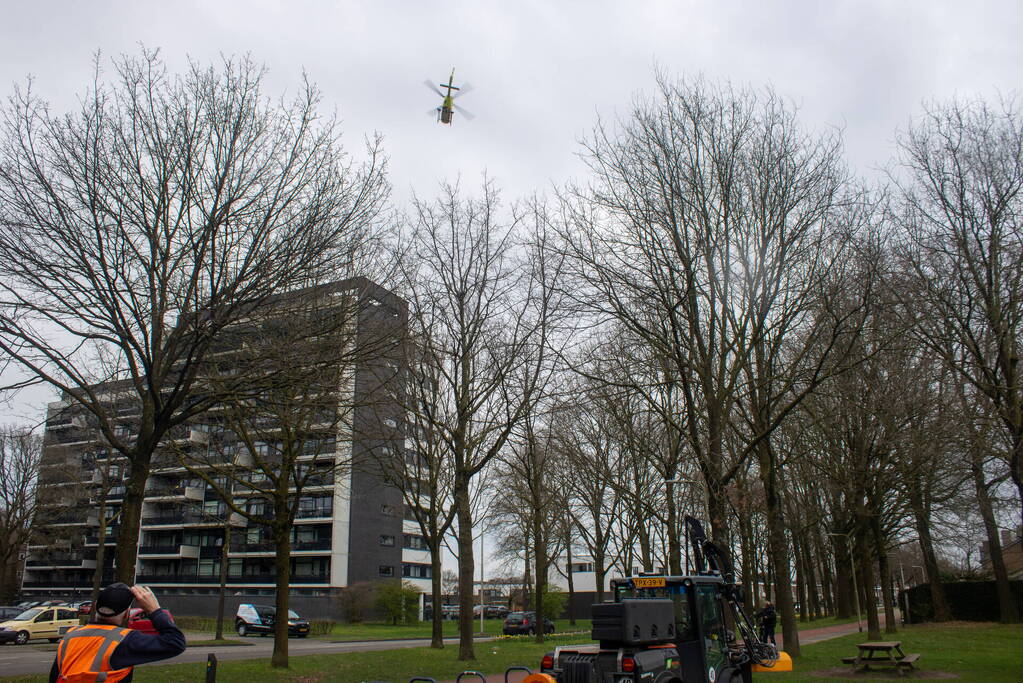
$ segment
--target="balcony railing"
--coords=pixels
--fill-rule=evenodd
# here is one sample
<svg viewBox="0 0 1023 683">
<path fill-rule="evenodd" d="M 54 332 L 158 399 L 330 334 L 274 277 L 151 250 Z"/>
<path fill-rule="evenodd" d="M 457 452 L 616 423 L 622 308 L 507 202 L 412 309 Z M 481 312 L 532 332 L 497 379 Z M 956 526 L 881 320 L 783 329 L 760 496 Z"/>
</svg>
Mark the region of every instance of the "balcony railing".
<svg viewBox="0 0 1023 683">
<path fill-rule="evenodd" d="M 271 540 L 266 540 L 253 543 L 247 542 L 233 542 L 231 545 L 231 552 L 272 552 L 276 550 L 276 544 Z M 293 541 L 290 548 L 294 551 L 330 550 L 332 546 L 330 539 L 319 539 L 310 541 Z"/>
<path fill-rule="evenodd" d="M 140 574 L 136 576 L 136 583 L 147 584 L 189 584 L 202 583 L 215 584 L 219 583 L 219 575 L 200 576 L 192 574 L 187 575 L 177 574 Z M 255 583 L 272 584 L 276 582 L 276 575 L 272 573 L 265 573 L 261 574 L 237 575 L 228 575 L 227 584 L 250 584 Z M 297 576 L 293 574 L 290 578 L 290 584 L 329 583 L 330 575 L 326 573 Z"/>
<path fill-rule="evenodd" d="M 182 511 L 178 512 L 168 512 L 151 515 L 142 516 L 142 526 L 151 525 L 188 524 L 195 524 L 205 521 L 203 517 L 197 513 L 189 511 Z"/>
<path fill-rule="evenodd" d="M 181 543 L 171 543 L 173 544 L 150 545 L 140 546 L 138 552 L 138 556 L 149 555 L 161 555 L 178 554 L 181 547 Z"/>
<path fill-rule="evenodd" d="M 95 551 L 91 552 L 51 553 L 42 556 L 32 557 L 26 561 L 26 566 L 31 567 L 77 567 L 90 568 L 89 563 L 94 569 L 95 563 Z"/>
</svg>

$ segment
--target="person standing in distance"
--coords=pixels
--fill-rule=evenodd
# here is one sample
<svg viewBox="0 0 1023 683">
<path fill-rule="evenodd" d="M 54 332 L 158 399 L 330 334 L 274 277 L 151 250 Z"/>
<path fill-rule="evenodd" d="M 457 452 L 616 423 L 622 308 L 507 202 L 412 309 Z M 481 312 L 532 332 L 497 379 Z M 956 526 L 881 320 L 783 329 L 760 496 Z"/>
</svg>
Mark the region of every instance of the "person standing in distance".
<svg viewBox="0 0 1023 683">
<path fill-rule="evenodd" d="M 70 629 L 61 640 L 49 677 L 50 683 L 103 683 L 130 682 L 136 665 L 167 659 L 183 652 L 186 646 L 185 637 L 174 623 L 169 613 L 161 608 L 153 592 L 147 587 L 137 585 L 130 587 L 122 583 L 113 583 L 100 592 L 93 611 L 93 619 L 89 624 Z M 133 600 L 148 614 L 157 635 L 148 635 L 126 627 Z"/>
<path fill-rule="evenodd" d="M 775 636 L 775 632 L 777 617 L 776 611 L 772 603 L 768 600 L 763 609 L 756 613 L 760 620 L 761 630 L 760 637 L 761 641 L 765 643 L 769 642 L 776 645 Z"/>
</svg>

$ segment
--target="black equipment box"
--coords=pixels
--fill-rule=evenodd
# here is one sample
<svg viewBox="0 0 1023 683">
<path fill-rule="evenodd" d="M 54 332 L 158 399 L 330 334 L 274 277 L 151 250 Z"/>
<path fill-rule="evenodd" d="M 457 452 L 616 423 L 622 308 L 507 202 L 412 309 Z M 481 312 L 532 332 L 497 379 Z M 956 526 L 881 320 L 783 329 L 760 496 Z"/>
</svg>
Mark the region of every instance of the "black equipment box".
<svg viewBox="0 0 1023 683">
<path fill-rule="evenodd" d="M 602 646 L 641 645 L 650 645 L 673 640 L 676 634 L 675 629 L 674 602 L 669 599 L 626 599 L 621 602 L 613 603 L 600 603 L 591 605 L 592 627 L 591 638 L 600 641 Z"/>
</svg>

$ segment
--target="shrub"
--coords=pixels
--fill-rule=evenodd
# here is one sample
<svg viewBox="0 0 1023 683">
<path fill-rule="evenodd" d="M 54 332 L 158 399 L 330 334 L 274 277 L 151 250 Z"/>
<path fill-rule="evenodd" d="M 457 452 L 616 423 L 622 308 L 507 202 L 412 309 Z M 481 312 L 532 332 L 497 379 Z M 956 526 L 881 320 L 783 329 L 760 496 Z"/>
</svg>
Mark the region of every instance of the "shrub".
<svg viewBox="0 0 1023 683">
<path fill-rule="evenodd" d="M 346 622 L 353 623 L 360 623 L 365 620 L 367 613 L 374 603 L 377 585 L 371 582 L 358 582 L 342 590 L 338 598 L 338 603 Z"/>
<path fill-rule="evenodd" d="M 548 585 L 545 589 L 543 596 L 543 609 L 544 615 L 552 620 L 560 618 L 564 611 L 567 604 L 568 595 L 559 589 Z"/>
<path fill-rule="evenodd" d="M 377 588 L 375 605 L 382 616 L 396 625 L 400 622 L 406 624 L 418 621 L 418 609 L 420 590 L 409 582 L 389 581 L 381 583 Z"/>
</svg>

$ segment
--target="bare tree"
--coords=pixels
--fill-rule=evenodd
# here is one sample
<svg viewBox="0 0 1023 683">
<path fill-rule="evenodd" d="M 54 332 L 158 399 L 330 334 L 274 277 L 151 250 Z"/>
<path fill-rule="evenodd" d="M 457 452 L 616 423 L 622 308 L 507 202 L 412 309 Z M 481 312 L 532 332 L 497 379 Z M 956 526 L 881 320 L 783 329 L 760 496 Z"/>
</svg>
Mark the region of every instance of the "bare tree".
<svg viewBox="0 0 1023 683">
<path fill-rule="evenodd" d="M 156 52 L 146 52 L 114 61 L 113 77 L 105 83 L 97 58 L 95 82 L 76 112 L 58 116 L 29 89 L 17 89 L 3 109 L 0 145 L 0 349 L 33 378 L 59 389 L 94 415 L 103 438 L 129 462 L 117 556 L 118 577 L 129 581 L 134 577 L 142 500 L 155 449 L 167 432 L 210 407 L 209 392 L 196 392 L 196 384 L 217 334 L 274 292 L 328 279 L 352 259 L 353 248 L 371 228 L 388 193 L 379 141 L 368 144 L 368 161 L 356 165 L 341 150 L 337 120 L 318 116 L 319 93 L 305 81 L 292 102 L 271 102 L 261 89 L 266 70 L 248 59 L 226 59 L 215 68 L 194 64 L 183 76 L 170 75 Z M 125 422 L 110 408 L 109 381 L 124 380 L 121 390 L 140 406 L 138 419 Z M 96 360 L 102 353 L 115 360 L 116 374 L 101 373 Z"/>
<path fill-rule="evenodd" d="M 0 597 L 9 602 L 19 591 L 18 574 L 22 552 L 26 548 L 39 507 L 36 493 L 40 472 L 40 463 L 42 451 L 42 439 L 27 429 L 5 426 L 0 429 Z"/>
<path fill-rule="evenodd" d="M 771 433 L 836 365 L 832 353 L 861 317 L 847 309 L 829 315 L 827 289 L 841 282 L 831 272 L 844 266 L 843 247 L 860 216 L 840 210 L 846 181 L 837 137 L 809 135 L 798 126 L 792 108 L 770 90 L 764 94 L 696 81 L 673 82 L 661 75 L 656 101 L 638 101 L 630 118 L 614 129 L 599 125 L 585 151 L 594 178 L 587 190 L 577 190 L 564 245 L 578 265 L 579 304 L 599 321 L 614 321 L 646 347 L 641 355 L 657 363 L 656 391 L 675 397 L 649 403 L 676 408 L 659 411 L 665 437 L 680 436 L 664 453 L 687 453 L 700 469 L 714 541 L 728 548 L 726 488 L 753 456 L 759 461 L 769 513 L 775 574 L 787 577 L 789 570 L 776 481 L 778 470 L 770 444 Z M 778 597 L 787 649 L 799 655 L 791 596 L 781 590 Z M 734 451 L 724 446 L 738 417 L 745 436 Z M 669 560 L 676 565 L 677 549 L 670 547 L 678 532 L 668 528 Z M 664 467 L 664 479 L 672 480 L 671 467 Z"/>
<path fill-rule="evenodd" d="M 408 237 L 410 269 L 406 273 L 411 328 L 426 364 L 437 369 L 437 392 L 435 404 L 411 406 L 417 413 L 415 419 L 447 450 L 452 466 L 452 497 L 455 508 L 460 588 L 459 660 L 474 659 L 472 636 L 473 531 L 471 488 L 473 480 L 498 455 L 534 400 L 544 357 L 533 333 L 537 329 L 536 304 L 538 293 L 528 271 L 513 259 L 522 217 L 515 211 L 508 222 L 501 221 L 496 188 L 485 180 L 479 198 L 465 199 L 457 185 L 444 185 L 435 203 L 414 199 L 414 216 Z"/>
<path fill-rule="evenodd" d="M 1023 514 L 1023 380 L 1019 363 L 1023 323 L 1023 153 L 1023 123 L 1016 103 L 1008 99 L 995 108 L 982 101 L 958 100 L 926 107 L 923 116 L 898 137 L 900 156 L 895 182 L 903 206 L 897 216 L 909 237 L 902 254 L 910 280 L 904 290 L 908 307 L 916 312 L 918 336 L 955 371 L 993 403 L 1007 439 L 1009 469 Z"/>
<path fill-rule="evenodd" d="M 432 609 L 431 648 L 443 649 L 443 614 L 441 608 L 445 593 L 442 571 L 442 553 L 446 538 L 454 521 L 456 509 L 452 501 L 453 465 L 450 452 L 438 436 L 429 417 L 433 407 L 441 401 L 440 369 L 420 352 L 420 343 L 410 335 L 405 342 L 404 361 L 407 369 L 396 400 L 406 407 L 406 439 L 410 444 L 411 450 L 401 450 L 396 457 L 380 457 L 379 462 L 384 477 L 402 492 L 405 506 L 417 524 L 430 554 L 431 564 L 431 591 Z"/>
</svg>

